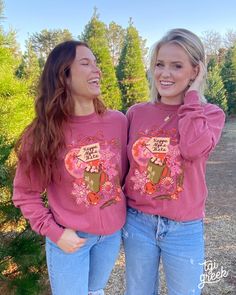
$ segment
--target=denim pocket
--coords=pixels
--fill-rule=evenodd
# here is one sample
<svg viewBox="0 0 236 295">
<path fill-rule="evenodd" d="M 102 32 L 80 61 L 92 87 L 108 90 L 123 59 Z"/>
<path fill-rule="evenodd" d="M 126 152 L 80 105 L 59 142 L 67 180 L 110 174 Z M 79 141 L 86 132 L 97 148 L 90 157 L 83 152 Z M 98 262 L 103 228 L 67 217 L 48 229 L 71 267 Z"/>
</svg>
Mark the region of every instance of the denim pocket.
<svg viewBox="0 0 236 295">
<path fill-rule="evenodd" d="M 79 231 L 76 231 L 76 235 L 77 234 L 79 238 L 87 239 L 95 237 L 96 235 L 83 232 Z"/>
<path fill-rule="evenodd" d="M 47 244 L 51 247 L 59 250 L 62 251 L 62 249 L 57 245 L 58 244 L 52 241 L 47 237 L 46 236 L 45 243 L 46 244 Z"/>
<path fill-rule="evenodd" d="M 189 234 L 198 234 L 203 235 L 204 229 L 203 221 L 202 219 L 198 219 L 196 220 L 181 222 L 179 224 L 179 228 L 182 228 L 182 231 L 184 231 Z"/>
</svg>

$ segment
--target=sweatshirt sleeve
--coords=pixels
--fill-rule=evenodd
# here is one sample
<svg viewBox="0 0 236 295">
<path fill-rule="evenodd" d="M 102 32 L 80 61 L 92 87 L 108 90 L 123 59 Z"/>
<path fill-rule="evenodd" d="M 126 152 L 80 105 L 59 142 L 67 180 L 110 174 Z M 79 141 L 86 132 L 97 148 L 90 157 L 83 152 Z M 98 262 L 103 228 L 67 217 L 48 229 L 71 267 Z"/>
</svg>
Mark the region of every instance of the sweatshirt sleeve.
<svg viewBox="0 0 236 295">
<path fill-rule="evenodd" d="M 52 213 L 49 208 L 45 207 L 41 195 L 44 190 L 45 190 L 43 186 L 40 182 L 37 174 L 37 170 L 32 168 L 29 173 L 26 174 L 25 169 L 25 164 L 19 161 L 16 172 L 13 184 L 13 201 L 14 205 L 20 209 L 24 217 L 29 220 L 32 229 L 39 234 L 45 236 L 49 237 L 52 241 L 56 243 L 62 234 L 64 229 L 58 225 L 55 221 Z"/>
<path fill-rule="evenodd" d="M 180 148 L 181 153 L 184 159 L 189 160 L 194 160 L 204 156 L 208 157 L 209 153 L 214 149 L 220 138 L 222 130 L 224 126 L 225 118 L 225 114 L 220 108 L 215 105 L 211 104 L 202 104 L 199 100 L 198 91 L 188 91 L 184 99 L 184 104 L 180 107 L 178 112 L 179 120 Z"/>
</svg>

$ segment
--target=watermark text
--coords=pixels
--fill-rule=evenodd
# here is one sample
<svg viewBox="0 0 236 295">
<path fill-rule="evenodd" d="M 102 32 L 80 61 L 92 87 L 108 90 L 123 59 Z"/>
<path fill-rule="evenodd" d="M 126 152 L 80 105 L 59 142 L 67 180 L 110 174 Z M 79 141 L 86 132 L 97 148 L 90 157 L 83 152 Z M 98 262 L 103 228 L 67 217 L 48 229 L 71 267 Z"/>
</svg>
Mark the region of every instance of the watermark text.
<svg viewBox="0 0 236 295">
<path fill-rule="evenodd" d="M 200 277 L 200 282 L 198 286 L 201 290 L 203 288 L 206 283 L 215 283 L 219 282 L 222 278 L 224 278 L 228 276 L 229 272 L 222 267 L 224 266 L 218 266 L 220 265 L 216 262 L 211 260 L 208 260 L 203 263 L 202 262 L 204 272 Z"/>
</svg>

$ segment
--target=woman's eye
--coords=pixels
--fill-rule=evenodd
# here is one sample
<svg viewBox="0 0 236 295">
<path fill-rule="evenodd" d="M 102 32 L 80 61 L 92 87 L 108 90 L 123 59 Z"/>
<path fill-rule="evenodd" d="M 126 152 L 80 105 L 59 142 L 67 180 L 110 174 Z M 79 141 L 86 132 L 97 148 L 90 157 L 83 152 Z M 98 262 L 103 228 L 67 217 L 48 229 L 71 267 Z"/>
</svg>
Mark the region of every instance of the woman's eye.
<svg viewBox="0 0 236 295">
<path fill-rule="evenodd" d="M 163 67 L 163 64 L 159 63 L 158 64 L 157 62 L 156 67 Z"/>
<path fill-rule="evenodd" d="M 181 69 L 182 67 L 182 65 L 178 64 L 176 64 L 175 67 L 177 69 Z"/>
</svg>

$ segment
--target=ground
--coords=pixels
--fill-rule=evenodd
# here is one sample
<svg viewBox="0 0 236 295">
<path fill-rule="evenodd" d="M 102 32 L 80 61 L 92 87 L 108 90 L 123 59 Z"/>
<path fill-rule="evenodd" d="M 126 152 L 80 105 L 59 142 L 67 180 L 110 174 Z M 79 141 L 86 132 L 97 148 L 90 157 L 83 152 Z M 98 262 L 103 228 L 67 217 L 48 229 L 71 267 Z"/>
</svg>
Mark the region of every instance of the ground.
<svg viewBox="0 0 236 295">
<path fill-rule="evenodd" d="M 205 283 L 202 291 L 202 295 L 236 295 L 236 220 L 235 216 L 236 204 L 236 124 L 236 117 L 228 118 L 219 144 L 214 152 L 209 159 L 207 170 L 207 181 L 209 193 L 206 204 L 206 216 L 204 220 L 205 227 L 206 265 L 206 278 L 210 276 L 210 281 Z M 106 290 L 107 295 L 124 295 L 124 257 L 123 250 L 121 250 L 119 258 L 117 261 Z M 166 295 L 166 289 L 162 273 L 161 280 L 161 290 L 160 295 Z"/>
</svg>

